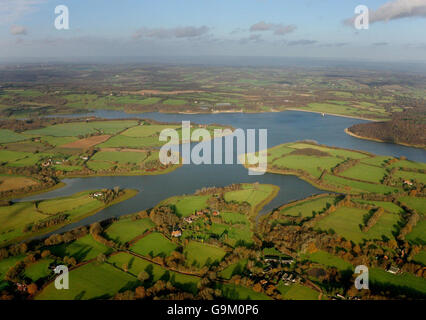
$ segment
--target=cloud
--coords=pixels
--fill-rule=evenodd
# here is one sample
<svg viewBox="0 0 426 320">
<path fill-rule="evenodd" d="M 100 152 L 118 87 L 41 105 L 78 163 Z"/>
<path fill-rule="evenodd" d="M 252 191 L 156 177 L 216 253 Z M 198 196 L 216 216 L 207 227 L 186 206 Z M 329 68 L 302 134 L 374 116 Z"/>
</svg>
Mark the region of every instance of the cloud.
<svg viewBox="0 0 426 320">
<path fill-rule="evenodd" d="M 37 10 L 37 6 L 47 2 L 47 0 L 0 0 L 0 25 L 5 24 L 16 21 L 18 19 Z"/>
<path fill-rule="evenodd" d="M 369 16 L 369 23 L 384 22 L 403 18 L 418 17 L 426 17 L 426 0 L 395 0 L 386 3 L 374 11 L 370 9 Z M 354 17 L 344 20 L 344 24 L 353 26 Z"/>
<path fill-rule="evenodd" d="M 245 44 L 251 42 L 262 42 L 263 40 L 261 35 L 259 34 L 251 34 L 249 37 L 240 39 L 240 44 Z"/>
<path fill-rule="evenodd" d="M 296 30 L 298 28 L 294 25 L 290 25 L 284 26 L 280 25 L 275 28 L 274 33 L 276 35 L 284 35 L 292 32 Z"/>
<path fill-rule="evenodd" d="M 27 29 L 23 26 L 16 25 L 12 25 L 10 28 L 10 34 L 15 35 L 26 35 L 27 33 Z"/>
<path fill-rule="evenodd" d="M 250 27 L 250 32 L 262 32 L 273 31 L 273 34 L 276 35 L 282 36 L 292 32 L 296 30 L 298 28 L 294 25 L 289 25 L 277 24 L 267 23 L 263 21 L 262 21 L 255 24 Z"/>
<path fill-rule="evenodd" d="M 192 38 L 199 37 L 208 33 L 209 29 L 207 26 L 196 27 L 192 26 L 185 26 L 187 27 L 167 28 L 142 28 L 136 31 L 133 35 L 133 39 L 148 38 L 164 39 L 173 38 Z"/>
<path fill-rule="evenodd" d="M 317 43 L 317 41 L 315 40 L 309 40 L 304 39 L 300 40 L 290 41 L 287 43 L 289 46 L 302 46 L 311 45 Z"/>
</svg>

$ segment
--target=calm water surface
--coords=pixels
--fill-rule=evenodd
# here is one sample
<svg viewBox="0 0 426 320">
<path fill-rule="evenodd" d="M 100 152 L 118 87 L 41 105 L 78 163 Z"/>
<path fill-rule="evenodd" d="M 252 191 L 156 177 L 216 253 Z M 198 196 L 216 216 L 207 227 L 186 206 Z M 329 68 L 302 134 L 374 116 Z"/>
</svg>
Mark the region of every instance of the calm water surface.
<svg viewBox="0 0 426 320">
<path fill-rule="evenodd" d="M 136 212 L 152 207 L 162 200 L 175 195 L 190 194 L 203 187 L 213 186 L 222 187 L 233 183 L 254 182 L 273 184 L 280 187 L 279 195 L 262 210 L 261 215 L 285 203 L 323 192 L 307 183 L 297 177 L 271 174 L 267 174 L 260 176 L 249 176 L 246 169 L 240 165 L 192 165 L 185 165 L 171 173 L 164 175 L 124 177 L 99 177 L 68 179 L 62 181 L 67 185 L 60 189 L 32 197 L 25 198 L 19 200 L 38 200 L 70 195 L 81 191 L 94 189 L 120 187 L 140 190 L 138 195 L 131 199 L 105 209 L 92 216 L 67 226 L 55 232 L 64 232 L 83 225 L 106 219 Z M 206 124 L 212 123 L 232 126 L 236 128 L 249 129 L 268 129 L 268 148 L 283 143 L 309 139 L 327 145 L 366 151 L 381 155 L 404 156 L 411 160 L 426 162 L 426 150 L 397 145 L 357 139 L 344 133 L 344 129 L 354 124 L 366 122 L 362 120 L 333 116 L 302 112 L 290 111 L 275 113 L 247 114 L 236 113 L 228 114 L 196 114 L 192 115 L 151 113 L 127 114 L 123 112 L 102 110 L 90 114 L 98 117 L 112 119 L 135 118 L 147 118 L 167 122 L 191 121 L 195 123 Z M 80 117 L 88 115 L 77 114 L 71 116 Z"/>
</svg>

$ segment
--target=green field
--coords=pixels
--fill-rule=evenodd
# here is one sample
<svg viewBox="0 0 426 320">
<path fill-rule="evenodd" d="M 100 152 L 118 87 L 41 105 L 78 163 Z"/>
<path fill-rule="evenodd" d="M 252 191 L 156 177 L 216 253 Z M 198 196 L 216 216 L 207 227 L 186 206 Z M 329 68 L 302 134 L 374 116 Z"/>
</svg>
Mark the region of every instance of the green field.
<svg viewBox="0 0 426 320">
<path fill-rule="evenodd" d="M 227 225 L 223 224 L 213 223 L 210 228 L 210 232 L 232 246 L 243 243 L 251 245 L 253 241 L 252 238 L 253 233 L 248 225 L 232 226 Z"/>
<path fill-rule="evenodd" d="M 374 268 L 369 269 L 369 275 L 370 287 L 374 287 L 375 285 L 379 285 L 385 288 L 389 289 L 393 287 L 395 291 L 402 293 L 409 291 L 414 291 L 419 293 L 423 295 L 423 298 L 426 294 L 426 279 L 415 276 L 409 273 L 406 273 L 395 275 L 385 271 L 385 270 Z"/>
<path fill-rule="evenodd" d="M 242 259 L 244 260 L 241 260 L 236 263 L 230 265 L 220 272 L 219 274 L 222 278 L 227 279 L 231 279 L 231 277 L 237 274 L 241 274 L 243 270 L 244 270 L 246 266 L 248 261 L 247 259 Z"/>
<path fill-rule="evenodd" d="M 59 215 L 63 214 L 67 214 L 67 219 L 60 224 L 54 225 L 42 231 L 57 229 L 64 224 L 79 220 L 88 215 L 93 214 L 105 207 L 105 203 L 99 200 L 93 199 L 88 195 L 92 192 L 84 191 L 68 197 L 58 198 L 50 200 L 45 200 L 37 202 L 18 202 L 8 206 L 0 207 L 0 243 L 4 243 L 17 238 L 28 237 L 32 235 L 31 231 L 23 232 L 26 227 L 45 221 Z M 128 197 L 132 193 L 127 190 L 126 193 Z"/>
<path fill-rule="evenodd" d="M 119 244 L 123 244 L 126 243 L 140 235 L 141 235 L 146 231 L 153 227 L 155 224 L 148 218 L 133 220 L 129 218 L 121 218 L 119 221 L 115 222 L 110 226 L 109 226 L 105 232 L 108 238 Z"/>
<path fill-rule="evenodd" d="M 23 260 L 24 260 L 25 256 L 23 255 L 19 255 L 15 256 L 0 260 L 0 290 L 7 286 L 8 282 L 4 281 L 4 278 L 8 270 L 19 262 Z"/>
<path fill-rule="evenodd" d="M 422 219 L 424 220 L 419 221 L 409 234 L 406 235 L 406 239 L 412 243 L 423 244 L 421 245 L 426 245 L 426 219 Z"/>
<path fill-rule="evenodd" d="M 242 190 L 230 191 L 225 193 L 224 197 L 226 202 L 232 202 L 234 201 L 240 203 L 246 202 L 250 204 L 252 211 L 259 210 L 258 206 L 262 204 L 262 203 L 270 198 L 276 192 L 278 187 L 272 185 L 260 184 L 255 185 L 249 184 L 242 184 Z"/>
<path fill-rule="evenodd" d="M 318 300 L 319 298 L 319 292 L 305 286 L 298 284 L 294 284 L 287 286 L 286 286 L 281 282 L 278 286 L 278 290 L 281 292 L 283 299 L 288 300 Z"/>
<path fill-rule="evenodd" d="M 407 196 L 397 199 L 404 204 L 406 204 L 409 208 L 414 209 L 419 213 L 419 214 L 424 215 L 426 214 L 426 200 L 425 198 L 417 197 L 412 197 Z"/>
<path fill-rule="evenodd" d="M 376 183 L 380 183 L 386 173 L 386 169 L 373 166 L 360 163 L 346 170 L 342 173 L 340 175 L 351 178 Z"/>
<path fill-rule="evenodd" d="M 275 165 L 281 168 L 286 168 L 295 170 L 300 169 L 304 170 L 315 178 L 319 178 L 321 174 L 324 169 L 330 170 L 338 164 L 344 160 L 338 158 L 332 157 L 322 157 L 316 158 L 314 162 L 311 156 L 297 155 L 289 155 L 278 159 L 271 164 Z"/>
<path fill-rule="evenodd" d="M 400 219 L 398 215 L 389 213 L 386 213 L 382 215 L 374 226 L 367 232 L 362 232 L 359 225 L 363 225 L 363 217 L 367 214 L 366 210 L 354 208 L 342 207 L 331 213 L 317 222 L 316 228 L 326 231 L 332 229 L 339 235 L 349 240 L 359 243 L 363 241 L 363 239 L 382 239 L 384 236 L 390 239 L 394 239 L 393 233 L 395 230 L 395 226 Z"/>
<path fill-rule="evenodd" d="M 195 213 L 195 211 L 201 210 L 207 208 L 207 201 L 209 197 L 208 195 L 204 196 L 181 196 L 173 197 L 161 203 L 164 204 L 175 205 L 177 214 L 184 217 L 189 216 Z"/>
<path fill-rule="evenodd" d="M 46 258 L 33 263 L 26 267 L 25 272 L 25 276 L 29 278 L 34 282 L 38 281 L 40 279 L 45 278 L 54 273 L 53 272 L 53 271 L 49 269 L 50 264 L 54 262 L 54 260 L 50 258 Z"/>
<path fill-rule="evenodd" d="M 334 204 L 335 200 L 335 197 L 331 197 L 327 196 L 328 197 L 323 197 L 316 199 L 300 202 L 294 205 L 288 206 L 284 208 L 280 211 L 280 214 L 291 216 L 311 217 L 315 211 L 317 213 L 321 212 L 327 208 L 327 206 Z"/>
<path fill-rule="evenodd" d="M 131 246 L 130 250 L 136 253 L 141 255 L 154 257 L 157 256 L 166 256 L 170 255 L 172 251 L 174 251 L 178 246 L 172 242 L 159 233 L 155 232 L 150 234 L 149 234 L 141 239 Z"/>
<path fill-rule="evenodd" d="M 426 184 L 426 174 L 421 173 L 417 172 L 401 171 L 402 170 L 398 171 L 394 174 L 393 175 L 394 178 L 400 178 L 404 180 L 410 180 L 415 181 L 419 183 Z"/>
<path fill-rule="evenodd" d="M 67 215 L 66 220 L 58 224 L 51 225 L 50 227 L 44 227 L 35 232 L 45 232 L 54 230 L 59 228 L 65 224 L 80 220 L 86 216 L 97 212 L 106 206 L 104 202 L 90 197 L 90 191 L 84 191 L 68 197 L 58 198 L 50 200 L 44 200 L 36 202 L 18 202 L 8 206 L 4 206 L 0 207 L 0 243 L 6 243 L 14 239 L 20 238 L 24 238 L 35 235 L 29 228 L 26 232 L 24 229 L 28 228 L 64 214 Z M 130 190 L 125 190 L 126 194 L 120 199 L 131 196 L 135 192 Z"/>
<path fill-rule="evenodd" d="M 120 269 L 125 265 L 127 266 L 128 272 L 137 277 L 141 271 L 147 272 L 150 277 L 148 280 L 149 282 L 154 283 L 159 280 L 169 281 L 175 286 L 181 289 L 189 292 L 196 293 L 197 289 L 197 283 L 199 282 L 199 278 L 193 276 L 177 273 L 178 272 L 169 271 L 155 264 L 152 264 L 140 258 L 132 256 L 131 254 L 125 253 L 119 253 L 111 256 L 107 261 L 112 264 L 116 267 Z"/>
<path fill-rule="evenodd" d="M 247 216 L 244 215 L 239 213 L 231 212 L 223 212 L 219 215 L 221 215 L 223 221 L 228 224 L 246 224 L 248 225 L 250 223 L 247 217 Z"/>
<path fill-rule="evenodd" d="M 29 138 L 25 136 L 14 132 L 10 130 L 2 129 L 0 129 L 0 144 L 15 142 L 26 140 Z"/>
<path fill-rule="evenodd" d="M 371 205 L 376 207 L 380 207 L 389 212 L 392 213 L 398 214 L 403 212 L 403 209 L 391 202 L 379 201 L 372 201 L 355 199 L 353 201 L 363 204 L 366 204 Z"/>
<path fill-rule="evenodd" d="M 425 267 L 426 265 L 426 250 L 424 250 L 422 251 L 413 257 L 413 261 L 415 261 L 415 262 L 423 264 Z"/>
<path fill-rule="evenodd" d="M 374 193 L 378 193 L 383 194 L 392 193 L 400 190 L 397 188 L 391 187 L 384 185 L 350 180 L 340 177 L 335 176 L 330 174 L 326 174 L 323 179 L 328 183 L 334 185 L 338 187 L 350 187 L 349 193 L 367 193 L 365 192 Z"/>
<path fill-rule="evenodd" d="M 73 137 L 90 134 L 97 133 L 95 132 L 106 134 L 116 134 L 122 131 L 127 128 L 137 125 L 137 121 L 129 120 L 123 120 L 119 121 L 105 121 L 83 122 L 68 123 L 55 125 L 40 129 L 26 131 L 25 134 L 29 135 L 38 136 L 68 137 Z"/>
<path fill-rule="evenodd" d="M 50 283 L 40 294 L 36 296 L 36 300 L 79 300 L 102 299 L 107 299 L 114 296 L 118 292 L 132 289 L 136 286 L 138 282 L 136 278 L 129 274 L 119 270 L 111 265 L 106 263 L 100 264 L 93 262 L 71 271 L 69 275 L 70 286 L 69 290 L 57 290 L 54 285 L 54 282 Z"/>
<path fill-rule="evenodd" d="M 96 153 L 91 160 L 94 161 L 105 161 L 113 163 L 126 164 L 139 164 L 143 162 L 147 159 L 147 152 L 131 152 L 125 151 L 127 152 L 111 151 L 102 151 Z"/>
<path fill-rule="evenodd" d="M 187 264 L 193 266 L 202 267 L 206 265 L 209 265 L 215 262 L 219 262 L 222 260 L 226 253 L 222 248 L 207 244 L 194 241 L 190 241 L 188 245 L 186 245 L 183 252 L 187 260 Z"/>
<path fill-rule="evenodd" d="M 307 254 L 302 255 L 302 258 L 305 259 L 309 260 L 313 262 L 318 263 L 327 267 L 334 267 L 338 269 L 343 271 L 346 270 L 352 270 L 353 266 L 348 262 L 347 262 L 341 258 L 324 251 L 319 250 L 313 253 Z"/>
<path fill-rule="evenodd" d="M 66 243 L 54 246 L 48 248 L 54 256 L 62 257 L 62 258 L 66 256 L 75 258 L 78 262 L 90 261 L 88 260 L 96 259 L 99 254 L 105 254 L 111 251 L 111 249 L 93 239 L 92 235 L 87 235 L 70 243 Z"/>
<path fill-rule="evenodd" d="M 218 288 L 222 291 L 222 296 L 228 299 L 235 300 L 272 300 L 268 296 L 263 293 L 259 293 L 252 290 L 246 287 L 241 286 L 232 284 L 218 284 Z"/>
<path fill-rule="evenodd" d="M 181 106 L 187 104 L 187 101 L 183 100 L 175 99 L 168 99 L 162 102 L 164 103 L 162 104 L 166 105 L 177 106 Z"/>
</svg>

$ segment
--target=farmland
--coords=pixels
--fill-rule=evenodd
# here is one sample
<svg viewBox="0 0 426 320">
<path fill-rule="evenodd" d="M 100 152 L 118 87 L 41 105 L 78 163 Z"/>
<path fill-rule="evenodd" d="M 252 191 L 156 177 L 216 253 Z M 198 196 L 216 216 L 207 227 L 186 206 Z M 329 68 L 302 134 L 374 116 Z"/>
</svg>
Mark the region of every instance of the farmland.
<svg viewBox="0 0 426 320">
<path fill-rule="evenodd" d="M 0 242 L 3 244 L 19 239 L 23 239 L 44 232 L 55 230 L 64 225 L 81 219 L 89 215 L 92 215 L 109 205 L 90 196 L 93 192 L 88 191 L 76 194 L 72 196 L 38 202 L 20 202 L 5 206 L 0 207 Z M 127 190 L 115 201 L 121 201 L 135 195 L 135 191 Z"/>
<path fill-rule="evenodd" d="M 389 213 L 382 215 L 377 223 L 367 232 L 362 231 L 359 226 L 363 224 L 363 217 L 367 212 L 361 209 L 341 207 L 334 212 L 320 220 L 316 225 L 317 228 L 323 230 L 334 230 L 339 235 L 348 240 L 356 242 L 361 242 L 365 239 L 382 239 L 382 237 L 393 238 L 393 232 L 396 232 L 395 227 L 399 219 L 398 215 Z"/>
<path fill-rule="evenodd" d="M 184 248 L 184 254 L 188 262 L 186 262 L 190 265 L 201 267 L 205 266 L 206 264 L 210 264 L 221 261 L 225 254 L 225 252 L 220 248 L 215 246 L 194 241 L 192 241 Z"/>
<path fill-rule="evenodd" d="M 93 262 L 71 271 L 70 276 L 75 284 L 68 290 L 63 290 L 59 291 L 55 288 L 54 283 L 49 284 L 36 298 L 38 300 L 83 300 L 106 298 L 113 296 L 116 292 L 128 288 L 132 288 L 137 281 L 137 279 L 126 273 L 115 268 L 108 264 L 103 264 L 99 265 L 95 262 Z"/>
<path fill-rule="evenodd" d="M 134 221 L 128 218 L 121 218 L 118 222 L 114 222 L 105 232 L 108 238 L 112 239 L 115 243 L 123 244 L 128 242 L 141 235 L 148 230 L 154 226 L 153 222 L 149 219 L 145 218 L 146 219 L 141 219 Z"/>
<path fill-rule="evenodd" d="M 419 171 L 423 170 L 423 164 L 390 157 L 377 156 L 364 152 L 320 145 L 314 142 L 303 141 L 276 146 L 268 150 L 268 172 L 282 174 L 291 174 L 296 175 L 321 189 L 352 194 L 371 193 L 389 194 L 401 192 L 408 178 L 409 183 L 422 183 L 424 176 Z"/>
<path fill-rule="evenodd" d="M 174 164 L 164 165 L 159 160 L 159 149 L 165 142 L 159 141 L 160 132 L 166 129 L 177 129 L 178 134 L 182 137 L 182 130 L 175 124 L 159 124 L 155 122 L 142 120 L 125 120 L 77 119 L 73 121 L 63 119 L 61 124 L 54 120 L 48 120 L 37 129 L 22 130 L 18 133 L 10 130 L 2 129 L 4 134 L 0 143 L 0 182 L 0 193 L 7 198 L 11 198 L 22 193 L 39 192 L 53 187 L 60 178 L 71 177 L 129 175 L 147 175 L 164 174 L 174 170 L 179 166 Z M 221 126 L 206 126 L 210 133 Z M 39 179 L 44 180 L 47 175 L 49 182 L 35 183 Z M 10 179 L 5 177 L 4 172 L 8 172 Z"/>
<path fill-rule="evenodd" d="M 146 236 L 138 241 L 133 245 L 131 246 L 131 250 L 136 253 L 141 255 L 154 257 L 157 256 L 167 256 L 171 254 L 171 252 L 177 248 L 177 246 L 169 240 L 159 233 L 151 233 Z"/>
</svg>

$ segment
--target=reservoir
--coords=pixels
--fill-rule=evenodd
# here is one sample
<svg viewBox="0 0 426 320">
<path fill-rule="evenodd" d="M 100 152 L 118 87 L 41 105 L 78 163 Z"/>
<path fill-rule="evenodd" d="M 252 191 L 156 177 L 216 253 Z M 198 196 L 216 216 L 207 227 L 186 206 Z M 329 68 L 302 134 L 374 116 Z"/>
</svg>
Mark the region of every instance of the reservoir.
<svg viewBox="0 0 426 320">
<path fill-rule="evenodd" d="M 136 196 L 128 200 L 105 209 L 94 215 L 72 224 L 66 226 L 53 233 L 61 233 L 74 228 L 110 218 L 133 213 L 153 207 L 162 200 L 175 195 L 190 194 L 203 187 L 221 187 L 235 183 L 249 183 L 258 182 L 264 184 L 273 184 L 280 187 L 279 194 L 260 211 L 263 214 L 286 203 L 324 192 L 297 177 L 266 173 L 259 176 L 249 176 L 247 170 L 240 164 L 226 165 L 184 165 L 171 173 L 162 175 L 97 177 L 68 179 L 62 180 L 66 185 L 62 188 L 53 191 L 18 200 L 21 201 L 47 199 L 70 195 L 85 190 L 119 187 L 140 190 Z M 368 122 L 364 120 L 312 113 L 293 111 L 251 114 L 239 113 L 205 114 L 172 114 L 152 113 L 130 114 L 117 111 L 100 110 L 93 113 L 70 115 L 74 117 L 96 116 L 100 118 L 113 119 L 135 118 L 152 119 L 164 122 L 175 122 L 188 121 L 199 124 L 217 124 L 230 126 L 243 129 L 268 129 L 268 148 L 279 144 L 303 140 L 313 140 L 321 144 L 370 152 L 379 155 L 388 155 L 397 157 L 404 156 L 413 161 L 426 162 L 426 150 L 393 144 L 383 143 L 358 139 L 346 134 L 344 129 L 358 123 Z"/>
</svg>

